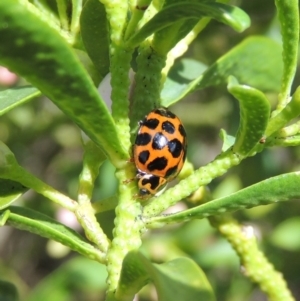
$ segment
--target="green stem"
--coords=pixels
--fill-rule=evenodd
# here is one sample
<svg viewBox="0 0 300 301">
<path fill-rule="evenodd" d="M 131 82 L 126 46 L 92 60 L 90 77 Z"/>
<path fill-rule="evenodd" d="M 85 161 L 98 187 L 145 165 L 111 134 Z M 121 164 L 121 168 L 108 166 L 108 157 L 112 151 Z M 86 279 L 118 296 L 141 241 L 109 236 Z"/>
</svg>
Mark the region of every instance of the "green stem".
<svg viewBox="0 0 300 301">
<path fill-rule="evenodd" d="M 111 48 L 111 83 L 112 91 L 111 95 L 112 105 L 112 113 L 120 140 L 123 142 L 125 149 L 129 151 L 131 146 L 130 139 L 130 133 L 128 113 L 129 111 L 129 102 L 128 98 L 129 88 L 130 83 L 129 78 L 130 63 L 132 55 L 132 50 L 126 49 L 115 44 Z"/>
<path fill-rule="evenodd" d="M 105 154 L 101 150 L 93 141 L 89 140 L 83 142 L 84 148 L 85 150 L 83 160 L 83 168 L 79 178 L 78 202 L 80 205 L 84 205 L 91 202 L 92 195 L 94 188 L 94 183 L 99 173 L 99 169 L 102 164 L 106 158 Z"/>
<path fill-rule="evenodd" d="M 267 259 L 263 253 L 258 248 L 257 241 L 253 233 L 253 227 L 241 227 L 235 220 L 216 217 L 210 218 L 210 219 L 212 224 L 229 242 L 239 256 L 245 275 L 260 286 L 261 290 L 265 292 L 268 296 L 268 300 L 273 301 L 295 301 L 295 300 L 288 289 L 285 281 L 283 278 L 282 274 L 276 271 L 273 266 Z"/>
<path fill-rule="evenodd" d="M 125 40 L 129 39 L 139 28 L 138 24 L 144 15 L 145 12 L 151 2 L 151 0 L 138 0 L 135 5 L 131 5 L 131 9 L 132 15 L 127 26 L 125 36 Z"/>
<path fill-rule="evenodd" d="M 139 54 L 137 58 L 137 62 L 138 68 L 135 78 L 136 85 L 134 91 L 132 99 L 132 109 L 130 121 L 131 123 L 131 130 L 132 138 L 135 137 L 138 124 L 139 119 L 140 120 L 153 109 L 160 105 L 161 76 L 161 72 L 165 64 L 166 60 L 166 56 L 160 56 L 153 50 L 149 41 L 145 41 L 139 48 Z"/>
<path fill-rule="evenodd" d="M 236 211 L 242 209 L 255 207 L 261 205 L 265 205 L 292 200 L 299 199 L 300 195 L 299 185 L 300 185 L 300 172 L 293 172 L 273 177 L 250 186 L 239 191 L 217 199 L 211 200 L 209 193 L 205 192 L 201 193 L 200 189 L 193 196 L 194 201 L 202 200 L 202 204 L 186 210 L 171 214 L 165 214 L 144 218 L 148 228 L 156 228 L 161 227 L 167 224 L 187 222 L 193 219 L 200 219 Z"/>
<path fill-rule="evenodd" d="M 90 203 L 89 203 L 82 205 L 78 205 L 74 213 L 85 232 L 86 236 L 91 242 L 95 243 L 99 250 L 105 253 L 107 253 L 108 250 L 110 246 L 110 242 L 100 226 L 94 214 L 95 213 Z"/>
<path fill-rule="evenodd" d="M 176 58 L 180 57 L 188 50 L 188 46 L 193 42 L 198 35 L 206 26 L 210 21 L 212 19 L 208 17 L 205 17 L 200 20 L 190 32 L 181 40 L 168 52 L 166 64 L 162 72 L 162 83 L 164 83 L 166 79 L 168 73 L 170 69 L 173 65 Z"/>
<path fill-rule="evenodd" d="M 10 214 L 10 210 L 7 210 L 3 211 L 0 215 L 0 227 L 4 226 L 9 218 Z"/>
<path fill-rule="evenodd" d="M 300 131 L 300 123 L 299 121 L 278 131 L 275 136 L 277 137 L 275 138 L 285 138 L 298 134 Z"/>
<path fill-rule="evenodd" d="M 112 115 L 115 121 L 116 127 L 124 146 L 128 152 L 130 148 L 129 123 L 128 115 L 129 107 L 128 95 L 129 89 L 129 75 L 130 65 L 133 49 L 124 47 L 124 36 L 127 24 L 127 17 L 129 6 L 127 1 L 121 0 L 99 0 L 104 4 L 108 20 L 110 24 L 110 34 L 111 44 L 110 49 L 111 71 L 111 83 L 112 91 L 111 95 L 112 105 Z"/>
<path fill-rule="evenodd" d="M 100 226 L 94 214 L 95 214 L 94 208 L 92 207 L 91 200 L 92 195 L 94 187 L 95 180 L 98 175 L 100 166 L 106 158 L 104 154 L 92 141 L 89 141 L 84 144 L 85 150 L 83 164 L 83 169 L 79 179 L 78 205 L 75 211 L 76 216 L 78 220 L 83 228 L 88 239 L 92 242 L 96 244 L 100 250 L 106 253 L 110 245 L 110 242 Z"/>
<path fill-rule="evenodd" d="M 289 100 L 290 93 L 292 82 L 293 82 L 297 66 L 298 53 L 299 33 L 299 17 L 298 0 L 275 0 L 276 5 L 279 19 L 281 25 L 281 29 L 283 44 L 283 61 L 284 65 L 283 76 L 282 80 L 281 91 L 279 95 L 279 100 L 277 108 L 275 112 L 277 112 L 283 109 Z"/>
<path fill-rule="evenodd" d="M 300 87 L 298 87 L 293 96 L 291 100 L 283 109 L 270 119 L 267 128 L 265 132 L 265 136 L 268 137 L 275 133 L 279 130 L 283 128 L 288 122 L 297 117 L 300 115 Z"/>
<path fill-rule="evenodd" d="M 80 16 L 82 9 L 82 0 L 72 0 L 72 17 L 70 29 L 71 33 L 75 36 L 75 34 L 79 31 L 80 27 Z"/>
<path fill-rule="evenodd" d="M 150 4 L 137 25 L 137 29 L 136 32 L 139 30 L 160 11 L 164 3 L 162 2 L 164 1 L 150 1 Z M 148 3 L 148 0 L 138 0 L 137 3 L 140 7 L 142 7 Z M 151 40 L 151 38 L 148 38 L 148 40 Z"/>
<path fill-rule="evenodd" d="M 114 300 L 114 296 L 118 300 L 122 300 L 122 296 L 118 296 L 118 284 L 121 272 L 123 259 L 129 251 L 138 249 L 141 245 L 141 230 L 144 225 L 142 221 L 139 217 L 142 213 L 142 208 L 139 202 L 138 202 L 133 198 L 132 193 L 137 191 L 136 184 L 132 182 L 128 184 L 121 184 L 119 188 L 119 203 L 116 209 L 115 227 L 113 231 L 114 239 L 107 255 L 107 265 L 108 275 L 107 284 L 108 282 L 107 300 Z M 116 175 L 120 183 L 122 183 L 133 176 L 135 171 L 133 165 L 128 165 L 126 169 L 117 171 Z"/>
<path fill-rule="evenodd" d="M 20 166 L 15 166 L 14 170 L 6 177 L 3 176 L 3 178 L 7 178 L 16 181 L 20 183 L 24 186 L 32 189 L 54 202 L 67 209 L 74 212 L 77 206 L 77 202 L 76 202 L 65 195 L 56 190 L 36 177 Z"/>
<path fill-rule="evenodd" d="M 58 13 L 61 24 L 62 29 L 66 31 L 70 30 L 69 29 L 69 22 L 67 14 L 67 6 L 65 0 L 59 0 L 55 1 L 57 2 Z"/>
<path fill-rule="evenodd" d="M 19 165 L 14 155 L 6 145 L 0 141 L 0 174 L 1 178 L 5 179 L 9 179 L 20 183 L 24 186 L 30 188 L 34 190 L 38 193 L 46 197 L 65 208 L 73 212 L 76 208 L 77 204 L 78 203 L 63 194 L 59 192 L 36 177 Z"/>
<path fill-rule="evenodd" d="M 100 1 L 105 7 L 107 15 L 107 18 L 110 24 L 110 28 L 111 38 L 112 43 L 119 45 L 122 43 L 123 37 L 124 32 L 126 27 L 128 8 L 128 2 L 123 0 L 100 0 Z"/>
<path fill-rule="evenodd" d="M 233 152 L 231 148 L 225 152 L 221 154 L 213 161 L 207 165 L 198 169 L 194 173 L 178 183 L 177 185 L 169 189 L 161 195 L 153 199 L 153 201 L 148 204 L 144 207 L 144 216 L 147 217 L 155 216 L 157 215 L 171 206 L 176 204 L 179 201 L 189 196 L 201 186 L 207 185 L 209 183 L 215 178 L 222 175 L 228 171 L 232 167 L 238 165 L 241 161 L 243 159 Z"/>
<path fill-rule="evenodd" d="M 266 144 L 267 147 L 275 146 L 288 147 L 295 146 L 299 146 L 300 144 L 300 134 L 289 137 L 272 137 L 269 141 L 269 138 Z"/>
</svg>

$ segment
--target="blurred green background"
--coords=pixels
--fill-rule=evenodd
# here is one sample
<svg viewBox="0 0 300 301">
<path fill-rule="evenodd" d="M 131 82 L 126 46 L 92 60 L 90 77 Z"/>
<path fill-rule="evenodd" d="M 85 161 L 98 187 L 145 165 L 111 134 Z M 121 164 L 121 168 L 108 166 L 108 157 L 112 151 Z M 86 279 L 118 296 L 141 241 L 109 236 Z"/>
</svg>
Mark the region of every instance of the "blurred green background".
<svg viewBox="0 0 300 301">
<path fill-rule="evenodd" d="M 106 274 L 104 267 L 67 250 L 58 244 L 32 234 L 8 227 L 1 227 L 0 232 L 0 280 L 12 282 L 18 288 L 20 300 L 85 301 L 103 300 Z M 76 198 L 79 174 L 82 166 L 82 151 L 79 129 L 54 106 L 48 99 L 39 98 L 14 109 L 0 118 L 0 140 L 6 143 L 15 154 L 20 164 L 49 184 L 71 197 Z M 209 224 L 207 220 L 191 221 L 183 225 L 164 228 L 147 234 L 144 238 L 143 251 L 157 263 L 179 256 L 188 256 L 197 262 L 206 273 L 219 301 L 260 301 L 267 300 L 264 294 L 244 276 L 237 257 L 229 245 Z M 225 85 L 194 92 L 170 109 L 182 119 L 188 134 L 188 158 L 197 168 L 206 164 L 212 160 L 220 153 L 222 142 L 219 136 L 220 129 L 225 129 L 230 136 L 235 134 L 239 121 L 239 112 L 238 103 L 227 91 Z M 282 272 L 296 299 L 300 301 L 300 204 L 296 201 L 286 203 L 276 204 L 238 212 L 233 215 L 243 224 L 253 226 L 259 240 L 260 247 L 276 268 Z M 250 15 L 252 22 L 251 27 L 241 34 L 213 20 L 192 45 L 185 56 L 209 65 L 246 37 L 253 35 L 261 35 L 270 37 L 280 42 L 280 30 L 273 0 L 232 1 Z M 214 197 L 223 196 L 269 177 L 292 171 L 299 170 L 299 148 L 278 148 L 270 149 L 244 161 L 225 175 L 212 182 L 208 188 Z M 76 229 L 81 231 L 73 216 L 32 191 L 28 191 L 15 203 L 43 212 Z M 113 195 L 116 188 L 114 168 L 106 161 L 101 168 L 93 199 L 97 201 Z M 99 221 L 110 237 L 113 225 L 114 212 L 98 214 Z M 140 294 L 139 300 L 155 300 L 154 288 L 148 285 Z M 26 84 L 22 78 L 14 82 L 0 84 L 2 90 L 12 86 Z M 271 92 L 267 95 L 274 107 L 277 95 Z M 179 205 L 183 210 L 187 205 L 183 203 Z M 298 72 L 294 84 L 299 82 Z M 0 287 L 7 284 L 0 282 Z"/>
</svg>

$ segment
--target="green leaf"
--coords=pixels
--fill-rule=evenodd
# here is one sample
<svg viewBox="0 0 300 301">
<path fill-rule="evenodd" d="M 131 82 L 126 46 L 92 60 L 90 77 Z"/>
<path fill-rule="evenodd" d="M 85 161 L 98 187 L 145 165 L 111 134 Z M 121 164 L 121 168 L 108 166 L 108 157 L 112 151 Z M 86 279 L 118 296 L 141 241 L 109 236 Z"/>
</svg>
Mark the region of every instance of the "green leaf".
<svg viewBox="0 0 300 301">
<path fill-rule="evenodd" d="M 162 223 L 182 222 L 197 218 L 201 219 L 210 216 L 223 214 L 226 212 L 232 212 L 239 209 L 248 208 L 275 203 L 282 201 L 287 201 L 300 198 L 300 173 L 296 172 L 293 172 L 270 178 L 248 187 L 230 195 L 222 198 L 216 199 L 194 208 L 170 215 L 166 215 L 162 216 L 149 218 L 149 222 L 146 223 L 151 227 L 160 227 Z"/>
<path fill-rule="evenodd" d="M 191 260 L 187 258 L 180 258 L 161 264 L 153 264 L 141 254 L 137 252 L 130 252 L 124 259 L 120 282 L 120 287 L 116 294 L 122 297 L 126 300 L 131 300 L 135 293 L 144 286 L 147 282 L 152 281 L 157 289 L 158 299 L 161 301 L 186 300 L 204 300 L 209 301 L 215 300 L 211 287 L 203 271 Z"/>
<path fill-rule="evenodd" d="M 299 134 L 288 137 L 277 137 L 275 136 L 270 139 L 267 140 L 266 146 L 270 147 L 271 146 L 280 146 L 284 147 L 299 146 L 300 144 L 300 136 Z"/>
<path fill-rule="evenodd" d="M 106 285 L 105 281 L 107 277 L 107 274 L 105 266 L 99 263 L 83 257 L 76 257 L 64 263 L 57 269 L 39 282 L 30 292 L 28 296 L 23 301 L 36 301 L 40 300 L 47 301 L 56 301 L 77 300 L 78 294 L 85 296 L 85 300 L 91 300 L 94 298 L 89 298 L 90 294 L 94 296 L 98 295 L 105 289 Z"/>
<path fill-rule="evenodd" d="M 41 95 L 40 91 L 34 87 L 30 86 L 25 86 L 21 87 L 16 87 L 11 89 L 3 90 L 5 91 L 0 91 L 0 116 L 6 113 L 12 109 L 32 99 Z"/>
<path fill-rule="evenodd" d="M 0 142 L 0 176 L 4 178 L 6 174 L 9 174 L 19 166 L 14 155 L 8 147 L 1 141 Z"/>
<path fill-rule="evenodd" d="M 95 247 L 90 244 L 82 237 L 78 233 L 64 225 L 59 223 L 53 219 L 45 215 L 35 211 L 27 208 L 11 206 L 7 208 L 10 212 L 9 217 L 7 220 L 6 225 L 9 225 L 19 229 L 28 231 L 49 239 L 52 239 L 59 242 L 77 252 L 81 254 L 94 260 L 102 261 L 103 259 L 101 254 Z M 4 211 L 0 211 L 0 215 L 1 213 Z"/>
<path fill-rule="evenodd" d="M 19 300 L 18 295 L 17 289 L 16 289 L 15 285 L 10 282 L 0 280 L 0 301 L 17 301 Z"/>
<path fill-rule="evenodd" d="M 79 49 L 74 49 L 74 54 L 75 52 L 78 59 L 79 59 L 80 63 L 85 69 L 88 73 L 91 78 L 92 79 L 95 86 L 98 86 L 100 82 L 102 79 L 102 77 L 99 72 L 96 68 L 90 57 L 88 56 L 87 52 L 84 51 Z"/>
<path fill-rule="evenodd" d="M 298 55 L 299 39 L 299 4 L 298 0 L 274 0 L 277 8 L 278 16 L 281 25 L 281 29 L 283 44 L 283 54 L 282 52 L 284 66 L 283 73 L 281 88 L 281 92 L 279 96 L 279 100 L 283 106 L 284 106 L 289 97 L 291 86 L 294 79 L 295 74 L 297 66 Z"/>
<path fill-rule="evenodd" d="M 291 100 L 278 114 L 271 118 L 267 128 L 266 131 L 266 138 L 274 133 L 275 133 L 282 128 L 289 122 L 300 115 L 300 87 L 298 87 L 293 96 Z"/>
<path fill-rule="evenodd" d="M 247 156 L 263 136 L 265 132 L 268 122 L 270 114 L 270 106 L 269 102 L 265 96 L 262 92 L 253 88 L 246 86 L 239 85 L 234 77 L 230 77 L 228 87 L 229 92 L 240 102 L 240 122 L 238 131 L 237 131 L 235 143 L 233 147 L 233 151 L 238 154 L 242 156 Z"/>
<path fill-rule="evenodd" d="M 255 36 L 247 38 L 228 52 L 207 69 L 202 78 L 198 80 L 196 89 L 223 84 L 227 81 L 228 76 L 232 75 L 236 77 L 240 82 L 264 91 L 279 91 L 279 87 L 281 79 L 282 70 L 281 53 L 281 46 L 276 42 L 268 38 Z"/>
<path fill-rule="evenodd" d="M 226 83 L 230 75 L 235 76 L 240 83 L 245 84 L 263 91 L 272 91 L 279 92 L 283 66 L 281 58 L 281 46 L 276 42 L 268 38 L 255 36 L 246 39 L 233 48 L 208 68 L 196 60 L 188 59 L 180 60 L 174 65 L 169 74 L 161 93 L 162 104 L 167 106 L 176 102 L 192 91 L 208 87 L 220 85 Z"/>
<path fill-rule="evenodd" d="M 0 141 L 0 178 L 7 179 L 20 183 L 24 186 L 32 189 L 53 201 L 59 204 L 65 208 L 72 211 L 75 210 L 76 202 L 63 194 L 59 192 L 36 177 L 29 172 L 18 164 L 14 155 L 10 150 L 4 143 Z"/>
<path fill-rule="evenodd" d="M 166 54 L 182 39 L 190 32 L 199 21 L 198 19 L 194 18 L 192 19 L 188 19 L 180 20 L 176 22 L 169 26 L 163 28 L 155 33 L 154 38 L 152 44 L 153 49 L 161 54 Z"/>
<path fill-rule="evenodd" d="M 278 247 L 282 248 L 286 250 L 293 251 L 300 250 L 300 237 L 299 233 L 300 225 L 300 217 L 294 217 L 288 219 L 277 225 L 270 237 L 271 242 Z"/>
<path fill-rule="evenodd" d="M 127 41 L 128 46 L 135 47 L 137 46 L 149 36 L 155 32 L 173 24 L 177 21 L 184 19 L 193 18 L 199 19 L 204 16 L 207 16 L 215 19 L 218 21 L 230 26 L 237 31 L 242 31 L 250 26 L 250 20 L 248 15 L 243 11 L 235 6 L 231 6 L 226 4 L 213 2 L 205 3 L 185 2 L 181 2 L 166 7 L 161 10 L 135 34 Z"/>
<path fill-rule="evenodd" d="M 98 92 L 91 79 L 79 61 L 74 52 L 63 38 L 54 30 L 36 16 L 29 11 L 19 1 L 4 0 L 0 0 L 0 63 L 8 68 L 24 77 L 48 97 L 68 116 L 84 130 L 87 134 L 107 155 L 111 159 L 115 166 L 119 165 L 121 160 L 127 157 L 127 153 L 123 148 L 117 134 L 114 122 L 109 112 L 107 107 L 99 95 Z"/>
<path fill-rule="evenodd" d="M 20 197 L 24 192 L 28 190 L 28 188 L 24 186 L 17 182 L 9 180 L 4 179 L 0 179 L 0 210 L 5 208 L 8 206 Z"/>
<path fill-rule="evenodd" d="M 205 300 L 209 301 L 215 300 L 211 287 L 204 273 L 195 262 L 187 258 L 178 258 L 160 265 L 158 264 L 154 264 L 155 270 L 156 268 L 155 275 L 153 272 L 152 278 L 157 289 L 158 295 L 161 301 L 183 300 Z"/>
<path fill-rule="evenodd" d="M 9 210 L 5 210 L 1 212 L 0 215 L 0 226 L 4 226 L 5 225 L 7 220 L 8 220 L 10 213 L 10 211 Z"/>
<path fill-rule="evenodd" d="M 219 137 L 222 139 L 223 143 L 222 148 L 222 152 L 226 151 L 227 150 L 233 145 L 235 141 L 235 137 L 232 136 L 227 134 L 227 132 L 223 129 L 221 129 L 220 132 Z"/>
<path fill-rule="evenodd" d="M 193 59 L 184 58 L 175 63 L 175 64 L 171 69 L 166 80 L 163 88 L 160 95 L 161 101 L 161 105 L 168 107 L 176 102 L 181 99 L 192 90 L 193 86 L 192 84 L 194 80 L 200 77 L 203 72 L 207 69 L 207 66 Z"/>
<path fill-rule="evenodd" d="M 81 31 L 82 39 L 87 52 L 94 64 L 97 69 L 100 73 L 103 78 L 109 71 L 109 40 L 107 22 L 105 9 L 103 4 L 97 0 L 88 0 L 85 4 L 82 11 L 80 19 Z"/>
</svg>

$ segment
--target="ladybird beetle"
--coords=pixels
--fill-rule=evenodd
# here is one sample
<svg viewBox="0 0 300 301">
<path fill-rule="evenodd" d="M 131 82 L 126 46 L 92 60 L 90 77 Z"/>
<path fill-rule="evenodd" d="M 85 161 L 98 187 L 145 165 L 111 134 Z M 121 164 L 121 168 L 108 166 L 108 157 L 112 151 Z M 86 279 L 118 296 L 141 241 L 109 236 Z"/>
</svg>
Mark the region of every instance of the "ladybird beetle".
<svg viewBox="0 0 300 301">
<path fill-rule="evenodd" d="M 137 170 L 137 174 L 139 190 L 140 195 L 156 194 L 161 189 L 170 181 L 178 175 L 182 168 L 186 157 L 187 145 L 186 132 L 179 118 L 174 114 L 164 107 L 160 107 L 151 111 L 145 118 L 144 120 L 139 122 L 139 128 L 135 142 L 133 151 L 134 155 L 134 160 Z"/>
</svg>

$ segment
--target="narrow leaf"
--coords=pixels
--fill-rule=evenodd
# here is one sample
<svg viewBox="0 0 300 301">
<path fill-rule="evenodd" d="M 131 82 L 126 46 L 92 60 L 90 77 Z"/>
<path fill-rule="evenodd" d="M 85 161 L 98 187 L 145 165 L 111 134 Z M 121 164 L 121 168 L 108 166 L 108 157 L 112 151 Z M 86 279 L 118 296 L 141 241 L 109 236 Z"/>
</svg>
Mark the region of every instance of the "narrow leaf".
<svg viewBox="0 0 300 301">
<path fill-rule="evenodd" d="M 136 47 L 149 36 L 155 32 L 167 26 L 171 25 L 175 22 L 183 19 L 192 18 L 200 19 L 201 17 L 206 16 L 216 19 L 218 21 L 230 26 L 237 31 L 244 31 L 250 24 L 250 20 L 247 14 L 239 8 L 225 4 L 213 2 L 206 3 L 184 2 L 180 2 L 166 7 L 161 10 L 134 35 L 126 42 L 132 47 Z"/>
<path fill-rule="evenodd" d="M 166 80 L 163 88 L 160 95 L 162 105 L 168 107 L 176 102 L 181 99 L 189 93 L 190 93 L 195 85 L 195 81 L 200 78 L 202 78 L 202 74 L 207 68 L 207 66 L 193 59 L 188 58 L 184 58 L 177 61 L 170 71 Z"/>
<path fill-rule="evenodd" d="M 296 172 L 293 172 L 270 178 L 241 190 L 228 196 L 214 200 L 194 208 L 170 215 L 166 215 L 158 217 L 149 218 L 149 227 L 160 227 L 164 223 L 181 222 L 196 218 L 204 218 L 210 216 L 222 214 L 235 211 L 239 209 L 248 208 L 275 203 L 282 201 L 288 201 L 300 198 L 300 173 Z"/>
<path fill-rule="evenodd" d="M 163 301 L 184 300 L 202 300 L 211 301 L 215 300 L 212 289 L 204 273 L 195 262 L 188 258 L 176 258 L 176 259 L 160 265 L 158 264 L 154 264 L 156 274 L 152 273 L 152 278 L 156 286 L 159 299 Z"/>
<path fill-rule="evenodd" d="M 74 52 L 63 38 L 54 30 L 36 16 L 29 11 L 18 1 L 4 0 L 0 0 L 0 63 L 5 66 L 24 77 L 55 103 L 59 108 L 85 131 L 95 143 L 99 145 L 116 166 L 120 160 L 127 156 L 126 152 L 122 147 L 118 137 L 114 123 L 106 105 L 100 97 L 97 90 L 89 76 L 79 61 Z"/>
<path fill-rule="evenodd" d="M 88 0 L 85 4 L 82 11 L 80 19 L 81 31 L 81 36 L 87 52 L 94 64 L 97 69 L 100 73 L 103 78 L 109 71 L 109 45 L 108 26 L 106 16 L 105 8 L 103 4 L 98 0 Z"/>
<path fill-rule="evenodd" d="M 283 58 L 284 68 L 281 87 L 281 92 L 279 96 L 280 105 L 284 106 L 288 99 L 290 95 L 290 91 L 292 83 L 293 82 L 297 66 L 298 55 L 299 39 L 299 4 L 298 0 L 274 0 L 277 8 L 278 16 L 280 22 L 283 44 L 283 52 L 282 54 Z"/>
<path fill-rule="evenodd" d="M 21 87 L 16 87 L 11 89 L 3 90 L 5 91 L 0 91 L 0 116 L 6 113 L 12 109 L 32 99 L 41 95 L 40 91 L 34 87 L 30 86 L 25 86 Z"/>
<path fill-rule="evenodd" d="M 248 86 L 243 86 L 238 84 L 236 80 L 231 76 L 229 80 L 228 90 L 235 98 L 239 100 L 240 104 L 240 122 L 238 131 L 237 131 L 235 143 L 233 147 L 233 151 L 238 154 L 246 157 L 263 136 L 265 132 L 268 122 L 270 114 L 270 106 L 269 102 L 265 96 L 261 91 L 255 89 Z"/>
<path fill-rule="evenodd" d="M 297 117 L 300 115 L 300 87 L 298 87 L 293 96 L 291 100 L 278 114 L 271 118 L 266 131 L 266 137 L 267 137 L 286 126 L 288 122 Z"/>
<path fill-rule="evenodd" d="M 6 179 L 10 180 L 15 181 L 23 185 L 23 187 L 27 187 L 32 189 L 69 210 L 73 211 L 75 210 L 76 202 L 63 194 L 59 192 L 52 187 L 48 185 L 19 165 L 14 155 L 8 147 L 4 143 L 0 141 L 0 178 Z"/>
<path fill-rule="evenodd" d="M 161 54 L 166 54 L 181 40 L 190 32 L 199 21 L 195 18 L 188 18 L 190 19 L 186 19 L 180 20 L 176 22 L 169 26 L 165 27 L 162 29 L 156 32 L 152 43 L 152 47 L 158 52 Z"/>
<path fill-rule="evenodd" d="M 278 43 L 268 38 L 255 36 L 247 38 L 224 55 L 208 68 L 196 60 L 188 59 L 179 60 L 170 71 L 170 72 L 161 93 L 162 104 L 168 106 L 182 98 L 189 93 L 195 90 L 202 89 L 213 86 L 221 85 L 226 83 L 230 75 L 235 76 L 240 83 L 245 84 L 263 91 L 272 91 L 279 92 L 283 66 L 281 58 L 281 54 L 282 48 Z"/>
<path fill-rule="evenodd" d="M 8 220 L 10 213 L 10 211 L 8 210 L 3 210 L 2 212 L 1 210 L 0 217 L 0 226 L 4 226 L 5 225 L 7 220 Z"/>
<path fill-rule="evenodd" d="M 226 82 L 229 76 L 232 75 L 236 77 L 241 84 L 246 84 L 264 91 L 279 91 L 280 84 L 283 66 L 281 60 L 281 48 L 280 44 L 268 38 L 264 37 L 253 36 L 246 39 L 228 52 L 207 69 L 203 75 L 198 81 L 196 89 L 201 89 L 205 87 L 219 85 Z"/>
<path fill-rule="evenodd" d="M 229 149 L 233 145 L 235 141 L 235 137 L 232 136 L 227 134 L 227 132 L 223 129 L 221 129 L 219 135 L 219 136 L 223 142 L 222 148 L 222 152 L 223 152 Z"/>
<path fill-rule="evenodd" d="M 103 261 L 103 258 L 100 252 L 94 247 L 90 244 L 82 237 L 78 233 L 64 225 L 59 223 L 53 219 L 45 215 L 27 208 L 11 206 L 11 207 L 6 208 L 10 210 L 10 214 L 6 224 L 22 230 L 25 230 L 53 240 L 57 241 L 69 247 L 73 250 L 81 254 L 94 260 Z M 0 215 L 2 212 L 0 210 Z"/>
<path fill-rule="evenodd" d="M 131 252 L 124 258 L 119 290 L 117 291 L 117 295 L 122 296 L 123 300 L 132 300 L 132 296 L 149 281 L 153 282 L 157 290 L 159 300 L 162 301 L 185 300 L 202 300 L 211 301 L 215 300 L 211 287 L 204 273 L 195 262 L 187 258 L 180 258 L 161 264 L 153 264 L 141 254 L 137 252 Z"/>
<path fill-rule="evenodd" d="M 0 179 L 0 210 L 3 209 L 8 206 L 20 197 L 23 193 L 27 191 L 28 189 L 29 188 L 25 187 L 19 183 L 14 181 L 4 179 Z"/>
</svg>

